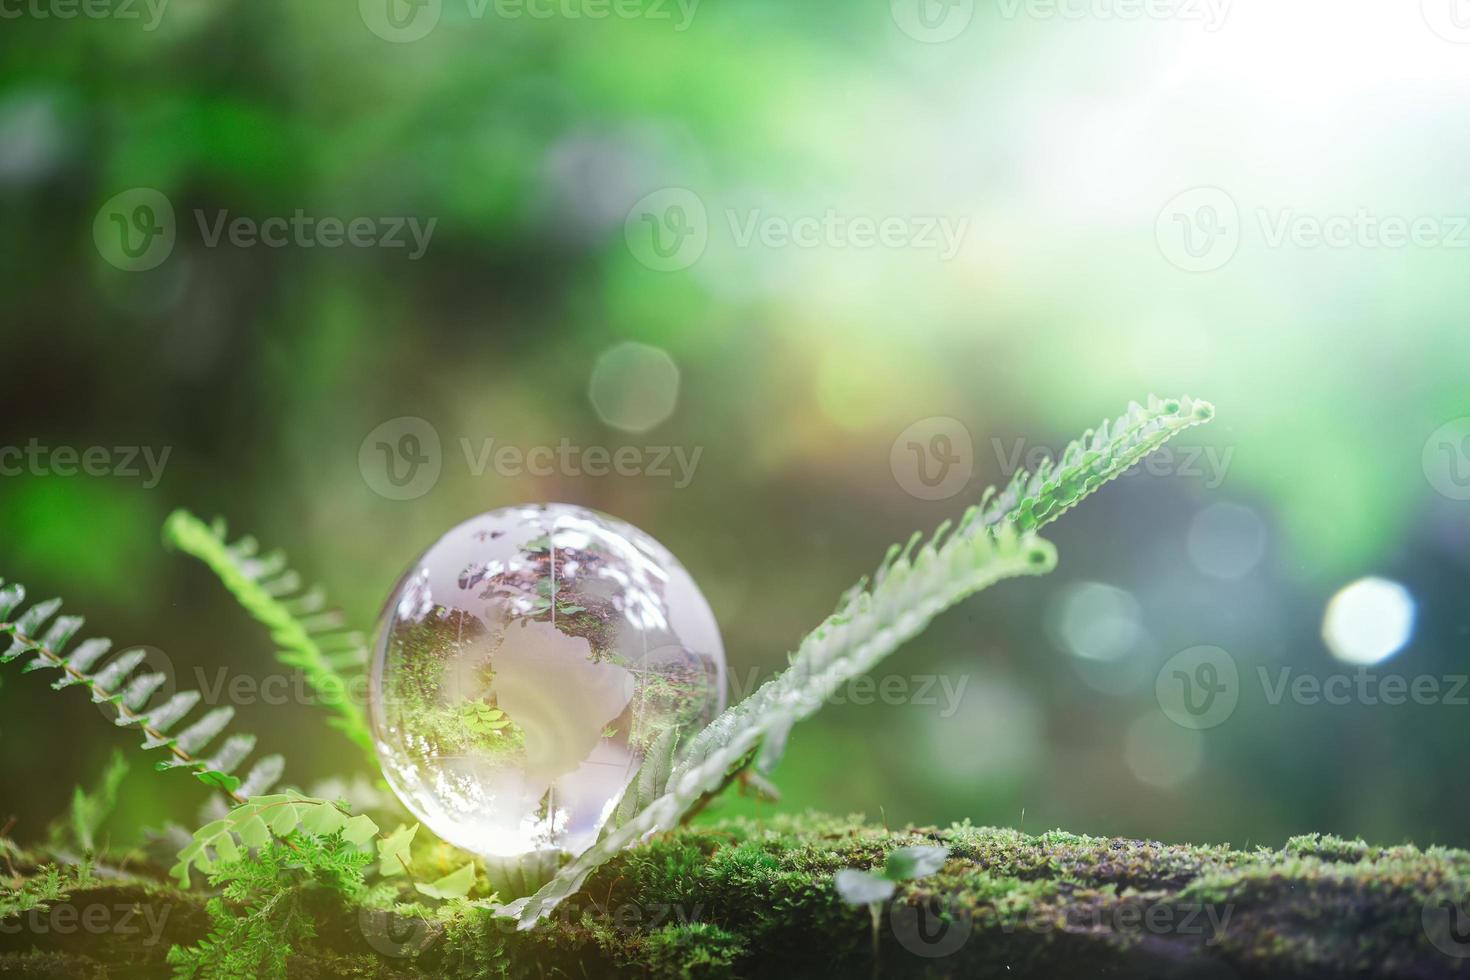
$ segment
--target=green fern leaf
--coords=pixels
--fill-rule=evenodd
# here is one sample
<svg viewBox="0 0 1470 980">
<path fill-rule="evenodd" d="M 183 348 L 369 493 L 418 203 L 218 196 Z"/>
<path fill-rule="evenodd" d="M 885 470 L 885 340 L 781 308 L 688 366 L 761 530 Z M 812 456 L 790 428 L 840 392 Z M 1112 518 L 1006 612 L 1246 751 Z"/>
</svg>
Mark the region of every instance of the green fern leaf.
<svg viewBox="0 0 1470 980">
<path fill-rule="evenodd" d="M 1034 472 L 1018 471 L 1004 490 L 992 496 L 989 492 L 981 506 L 971 509 L 961 523 L 962 534 L 976 524 L 989 528 L 1003 522 L 1013 523 L 1022 530 L 1040 530 L 1106 483 L 1124 474 L 1178 433 L 1211 420 L 1216 412 L 1212 403 L 1191 398 L 1161 399 L 1150 395 L 1145 406 L 1134 402 L 1117 419 L 1107 420 L 1068 445 L 1057 461 L 1047 460 Z"/>
<path fill-rule="evenodd" d="M 1212 405 L 1187 398 L 1163 400 L 1151 397 L 1146 407 L 1135 403 L 1122 415 L 1070 444 L 1056 465 L 1045 464 L 1034 473 L 1018 472 L 1003 492 L 990 491 L 967 511 L 951 535 L 948 521 L 920 548 L 918 533 L 904 546 L 891 548 L 871 581 L 862 580 L 845 594 L 836 611 L 801 642 L 787 670 L 726 711 L 669 757 L 657 751 L 645 762 L 595 845 L 567 864 L 536 894 L 503 907 L 500 914 L 518 918 L 520 929 L 530 928 L 581 887 L 587 876 L 624 847 L 653 833 L 671 829 L 750 764 L 767 773 L 779 760 L 792 724 L 813 714 L 837 687 L 871 668 L 925 628 L 939 612 L 995 582 L 1012 576 L 1043 574 L 1055 566 L 1055 549 L 1033 534 L 1101 486 L 1128 471 L 1175 434 L 1214 417 Z"/>
<path fill-rule="evenodd" d="M 260 848 L 277 837 L 292 847 L 291 837 L 298 829 L 313 837 L 324 837 L 341 831 L 345 840 L 359 847 L 378 833 L 378 826 L 366 815 L 351 816 L 337 803 L 289 791 L 281 794 L 259 795 L 233 808 L 225 817 L 211 822 L 195 831 L 189 843 L 179 853 L 171 873 L 183 887 L 189 887 L 191 868 L 210 874 L 221 865 L 239 860 L 242 848 Z"/>
<path fill-rule="evenodd" d="M 687 812 L 720 788 L 753 757 L 767 737 L 782 741 L 793 723 L 816 712 L 831 691 L 877 664 L 900 644 L 920 632 L 935 615 L 962 598 L 1005 578 L 1046 573 L 1055 565 L 1055 550 L 1045 541 L 1006 526 L 995 535 L 952 536 L 941 546 L 927 544 L 912 561 L 905 554 L 886 567 L 871 592 L 862 591 L 814 632 L 788 669 L 719 717 L 681 751 L 662 788 L 626 822 L 604 833 L 594 846 L 567 864 L 537 894 L 504 907 L 503 914 L 519 918 L 521 929 L 530 928 L 579 888 L 589 873 L 630 844 L 650 834 L 675 828 Z"/>
<path fill-rule="evenodd" d="M 282 773 L 283 761 L 279 755 L 259 759 L 244 780 L 231 774 L 254 746 L 254 736 L 233 735 L 209 759 L 202 756 L 234 714 L 228 706 L 212 710 L 175 737 L 167 734 L 202 698 L 197 691 L 179 692 L 155 709 L 146 710 L 147 698 L 166 680 L 161 674 L 140 671 L 147 654 L 135 648 L 108 658 L 112 642 L 105 639 L 85 639 L 68 655 L 65 649 L 83 625 L 83 618 L 74 616 L 55 617 L 62 603 L 55 599 L 37 603 L 10 619 L 25 601 L 24 587 L 0 582 L 0 636 L 9 637 L 9 645 L 0 657 L 0 664 L 32 653 L 25 670 L 54 669 L 63 673 L 52 687 L 86 686 L 94 702 L 112 704 L 118 726 L 136 726 L 144 733 L 144 750 L 166 749 L 169 757 L 155 766 L 158 770 L 181 768 L 190 770 L 205 784 L 220 789 L 239 804 L 270 788 Z"/>
<path fill-rule="evenodd" d="M 225 524 L 217 520 L 211 527 L 185 510 L 177 510 L 165 521 L 165 541 L 204 562 L 250 615 L 267 628 L 278 647 L 277 658 L 282 664 L 300 670 L 323 704 L 336 713 L 329 723 L 361 747 L 376 766 L 373 742 L 362 705 L 353 698 L 352 675 L 361 670 L 367 659 L 362 635 L 344 629 L 340 613 L 329 608 L 320 588 L 301 593 L 301 577 L 286 567 L 284 555 L 278 552 L 260 558 L 256 541 L 249 537 L 227 544 Z"/>
</svg>

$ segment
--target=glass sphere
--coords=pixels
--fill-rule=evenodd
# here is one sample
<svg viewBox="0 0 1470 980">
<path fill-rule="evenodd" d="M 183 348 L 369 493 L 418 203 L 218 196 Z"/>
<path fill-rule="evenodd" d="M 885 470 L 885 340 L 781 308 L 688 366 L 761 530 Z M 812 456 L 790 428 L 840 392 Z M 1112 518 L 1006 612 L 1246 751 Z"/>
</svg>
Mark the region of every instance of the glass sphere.
<svg viewBox="0 0 1470 980">
<path fill-rule="evenodd" d="M 509 857 L 550 850 L 578 854 L 593 843 L 654 742 L 670 728 L 686 738 L 707 724 L 724 706 L 725 670 L 723 646 L 713 614 L 691 577 L 666 549 L 637 528 L 603 514 L 565 504 L 510 507 L 481 515 L 453 528 L 409 567 L 387 601 L 377 637 L 370 703 L 377 752 L 387 781 L 407 807 L 442 839 L 487 857 Z"/>
</svg>

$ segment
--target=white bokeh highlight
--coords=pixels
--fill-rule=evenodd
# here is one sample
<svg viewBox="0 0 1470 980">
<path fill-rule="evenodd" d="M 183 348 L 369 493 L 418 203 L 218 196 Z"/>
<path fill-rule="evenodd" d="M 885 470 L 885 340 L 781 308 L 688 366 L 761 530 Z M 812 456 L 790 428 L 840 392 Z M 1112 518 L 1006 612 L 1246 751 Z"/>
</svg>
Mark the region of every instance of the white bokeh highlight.
<svg viewBox="0 0 1470 980">
<path fill-rule="evenodd" d="M 1387 659 L 1404 647 L 1412 636 L 1417 604 L 1405 586 L 1387 579 L 1372 577 L 1359 580 L 1343 588 L 1327 604 L 1322 627 L 1323 639 L 1334 657 L 1346 663 L 1363 666 L 1374 665 Z"/>
</svg>

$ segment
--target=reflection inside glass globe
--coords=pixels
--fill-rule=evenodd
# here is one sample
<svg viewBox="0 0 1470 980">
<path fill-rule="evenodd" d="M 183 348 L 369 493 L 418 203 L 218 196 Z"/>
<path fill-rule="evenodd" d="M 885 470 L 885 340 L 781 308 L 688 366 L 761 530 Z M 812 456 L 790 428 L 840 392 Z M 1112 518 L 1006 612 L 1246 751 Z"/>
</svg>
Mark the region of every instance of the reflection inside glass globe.
<svg viewBox="0 0 1470 980">
<path fill-rule="evenodd" d="M 378 754 L 389 784 L 413 813 L 444 840 L 484 856 L 513 856 L 552 849 L 577 854 L 592 844 L 651 746 L 672 729 L 681 740 L 706 725 L 724 706 L 724 651 L 712 612 L 690 576 L 664 548 L 637 528 L 602 514 L 564 504 L 493 510 L 454 528 L 409 567 L 385 607 L 373 664 L 371 711 Z"/>
</svg>

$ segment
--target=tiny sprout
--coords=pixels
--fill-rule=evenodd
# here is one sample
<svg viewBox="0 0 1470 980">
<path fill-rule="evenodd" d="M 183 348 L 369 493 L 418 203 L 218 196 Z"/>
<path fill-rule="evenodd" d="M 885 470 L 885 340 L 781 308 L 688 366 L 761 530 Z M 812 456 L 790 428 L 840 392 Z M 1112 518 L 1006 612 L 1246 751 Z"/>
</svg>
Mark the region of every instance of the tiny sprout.
<svg viewBox="0 0 1470 980">
<path fill-rule="evenodd" d="M 851 906 L 868 905 L 872 923 L 872 939 L 875 969 L 877 961 L 882 903 L 891 898 L 900 882 L 925 877 L 942 869 L 950 850 L 941 846 L 908 846 L 889 851 L 882 871 L 868 871 L 850 868 L 837 871 L 834 877 L 834 884 L 840 899 Z"/>
</svg>

